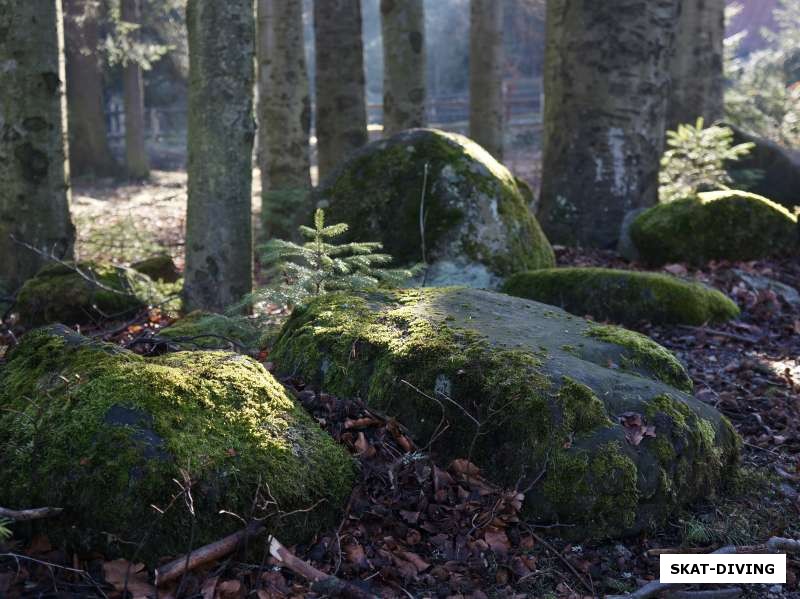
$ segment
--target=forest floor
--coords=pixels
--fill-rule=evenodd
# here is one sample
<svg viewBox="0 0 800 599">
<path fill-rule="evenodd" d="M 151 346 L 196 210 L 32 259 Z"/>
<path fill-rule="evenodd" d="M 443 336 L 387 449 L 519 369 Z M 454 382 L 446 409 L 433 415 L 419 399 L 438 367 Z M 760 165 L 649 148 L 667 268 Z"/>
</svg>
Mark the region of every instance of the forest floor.
<svg viewBox="0 0 800 599">
<path fill-rule="evenodd" d="M 662 530 L 621 541 L 568 543 L 544 527 L 530 526 L 518 516 L 522 500 L 516 491 L 492 487 L 467 460 L 457 460 L 445 468 L 439 467 L 405 435 L 401 424 L 373 413 L 358 401 L 316 393 L 290 378 L 282 382 L 337 440 L 359 459 L 359 478 L 339 527 L 317 537 L 312 544 L 292 548 L 297 556 L 325 572 L 356 583 L 380 597 L 543 597 L 573 599 L 629 592 L 658 577 L 658 552 L 667 547 L 708 553 L 724 545 L 750 546 L 765 542 L 770 536 L 800 537 L 800 294 L 800 261 L 790 259 L 743 263 L 713 263 L 699 270 L 682 264 L 667 265 L 663 271 L 710 284 L 731 296 L 743 310 L 739 320 L 713 327 L 662 327 L 643 322 L 636 327 L 673 351 L 687 364 L 698 398 L 716 407 L 730 418 L 744 439 L 742 476 L 724 494 L 679 513 Z M 81 258 L 126 263 L 166 249 L 182 264 L 185 174 L 157 172 L 149 185 L 78 185 L 74 190 L 74 210 Z M 94 556 L 67 555 L 40 535 L 26 545 L 6 547 L 0 555 L 0 597 L 122 597 L 124 588 L 135 598 L 153 594 L 152 575 L 140 565 Z M 261 563 L 244 562 L 238 555 L 196 570 L 158 592 L 161 598 L 175 597 L 179 586 L 184 596 L 206 599 L 316 597 L 305 580 L 278 566 L 266 555 Z M 789 555 L 787 585 L 746 585 L 741 597 L 800 598 L 800 561 Z M 585 265 L 638 269 L 612 253 L 556 248 L 559 265 Z M 117 323 L 106 323 L 112 341 L 123 343 L 143 327 L 157 327 L 169 322 L 169 317 L 150 313 L 120 329 Z M 259 356 L 270 370 L 269 355 Z M 0 347 L 13 341 L 0 336 Z"/>
</svg>

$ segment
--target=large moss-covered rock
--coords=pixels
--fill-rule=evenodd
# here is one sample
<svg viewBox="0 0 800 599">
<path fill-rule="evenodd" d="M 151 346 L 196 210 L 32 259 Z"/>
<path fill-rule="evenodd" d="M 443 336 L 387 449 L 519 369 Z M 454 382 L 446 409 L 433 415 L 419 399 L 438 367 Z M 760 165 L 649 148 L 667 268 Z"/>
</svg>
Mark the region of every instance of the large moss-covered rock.
<svg viewBox="0 0 800 599">
<path fill-rule="evenodd" d="M 554 266 L 554 253 L 525 200 L 526 187 L 480 146 L 463 136 L 430 129 L 414 129 L 371 143 L 355 154 L 323 182 L 318 192 L 319 205 L 327 206 L 328 222 L 345 222 L 350 225 L 349 238 L 360 241 L 382 241 L 385 250 L 401 264 L 418 263 L 423 259 L 423 245 L 420 232 L 420 209 L 424 210 L 425 258 L 431 266 L 426 279 L 429 284 L 447 282 L 479 287 L 495 287 L 502 278 L 516 271 Z"/>
<path fill-rule="evenodd" d="M 760 196 L 740 191 L 716 191 L 700 193 L 696 196 L 654 206 L 636 217 L 631 229 L 631 237 L 642 260 L 649 265 L 659 265 L 670 262 L 685 262 L 701 264 L 714 259 L 737 260 L 753 260 L 797 251 L 800 239 L 796 216 L 780 205 Z"/>
<path fill-rule="evenodd" d="M 184 316 L 159 332 L 158 336 L 201 349 L 229 349 L 233 346 L 241 350 L 254 350 L 260 347 L 263 333 L 248 317 L 240 316 L 229 316 L 196 310 Z"/>
<path fill-rule="evenodd" d="M 739 308 L 733 301 L 719 291 L 698 283 L 684 281 L 670 275 L 600 268 L 558 268 L 518 273 L 509 278 L 501 289 L 508 294 L 558 306 L 574 314 L 629 325 L 644 321 L 655 323 L 701 325 L 707 322 L 722 322 L 739 316 Z"/>
<path fill-rule="evenodd" d="M 664 521 L 676 506 L 715 493 L 737 459 L 738 439 L 729 422 L 715 410 L 686 394 L 692 384 L 675 356 L 646 337 L 617 327 L 596 325 L 551 306 L 487 291 L 459 287 L 324 296 L 297 310 L 283 328 L 271 355 L 280 371 L 298 373 L 329 391 L 366 397 L 371 406 L 397 417 L 423 446 L 433 440 L 432 451 L 439 460 L 468 456 L 498 482 L 526 490 L 525 515 L 538 521 L 564 523 L 563 535 L 598 538 L 632 533 Z"/>
<path fill-rule="evenodd" d="M 131 268 L 150 277 L 153 280 L 168 283 L 176 283 L 180 278 L 180 273 L 172 257 L 166 254 L 160 254 L 145 259 L 132 264 Z"/>
<path fill-rule="evenodd" d="M 109 344 L 90 341 L 60 324 L 28 333 L 14 349 L 0 372 L 0 505 L 19 508 L 43 505 L 60 506 L 66 511 L 59 519 L 47 521 L 48 533 L 85 547 L 101 548 L 110 553 L 133 554 L 142 542 L 142 556 L 152 557 L 185 552 L 194 527 L 194 546 L 209 542 L 242 527 L 239 519 L 219 513 L 223 509 L 243 517 L 268 516 L 269 529 L 288 543 L 305 538 L 320 527 L 333 525 L 353 480 L 352 460 L 303 410 L 261 365 L 247 357 L 227 352 L 178 352 L 149 360 Z M 184 486 L 190 479 L 194 524 L 175 478 Z M 316 509 L 283 517 L 278 511 L 287 513 L 317 505 Z M 165 510 L 161 516 L 152 506 Z"/>
<path fill-rule="evenodd" d="M 83 324 L 103 319 L 129 316 L 137 310 L 162 299 L 152 280 L 147 275 L 128 268 L 84 262 L 75 265 L 53 264 L 45 267 L 33 278 L 25 282 L 17 297 L 17 306 L 22 322 L 28 327 L 57 322 L 65 322 L 71 324 Z"/>
</svg>

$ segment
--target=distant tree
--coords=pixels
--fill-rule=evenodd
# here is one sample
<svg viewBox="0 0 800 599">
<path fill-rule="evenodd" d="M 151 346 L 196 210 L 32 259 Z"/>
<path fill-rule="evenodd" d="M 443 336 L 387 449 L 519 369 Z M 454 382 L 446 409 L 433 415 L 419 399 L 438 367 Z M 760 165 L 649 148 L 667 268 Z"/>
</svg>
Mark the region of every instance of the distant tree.
<svg viewBox="0 0 800 599">
<path fill-rule="evenodd" d="M 286 2 L 282 0 L 258 0 L 258 11 L 259 163 L 261 175 L 264 234 L 269 237 L 293 238 L 296 234 L 298 226 L 309 219 L 312 211 L 309 196 L 311 187 L 309 145 L 311 109 L 308 73 L 306 67 L 303 25 L 303 7 L 301 2 Z"/>
<path fill-rule="evenodd" d="M 101 7 L 99 0 L 64 0 L 67 94 L 70 122 L 70 166 L 73 175 L 93 174 L 99 176 L 112 176 L 118 174 L 119 169 L 110 150 L 107 134 L 99 44 L 98 24 Z"/>
<path fill-rule="evenodd" d="M 14 243 L 10 236 L 46 252 L 52 252 L 62 258 L 71 259 L 73 254 L 74 231 L 69 212 L 68 170 L 66 164 L 66 108 L 63 90 L 65 78 L 63 58 L 63 24 L 60 0 L 0 0 L 0 95 L 0 233 L 0 278 L 12 289 L 36 273 L 43 263 L 41 256 Z"/>
<path fill-rule="evenodd" d="M 471 0 L 470 37 L 470 112 L 469 125 L 470 137 L 480 144 L 498 160 L 502 160 L 503 154 L 504 116 L 503 89 L 504 54 L 503 45 L 503 3 L 495 0 Z"/>
<path fill-rule="evenodd" d="M 605 0 L 601 2 L 573 2 L 569 0 L 549 0 L 547 8 L 547 43 L 544 82 L 545 99 L 543 143 L 543 169 L 539 218 L 552 242 L 611 248 L 616 243 L 625 214 L 635 208 L 650 206 L 657 202 L 659 164 L 664 145 L 669 74 L 668 60 L 672 47 L 680 0 L 653 0 L 637 3 L 634 11 L 629 0 Z"/>
<path fill-rule="evenodd" d="M 679 124 L 695 122 L 698 117 L 703 118 L 706 123 L 712 123 L 724 116 L 723 95 L 724 86 L 723 63 L 725 31 L 725 0 L 683 0 L 680 17 L 678 21 L 674 51 L 670 66 L 671 84 L 668 107 L 667 125 L 668 129 L 675 129 Z"/>
<path fill-rule="evenodd" d="M 424 0 L 380 0 L 384 64 L 383 97 L 383 127 L 385 136 L 410 128 L 423 127 L 426 122 L 425 106 L 426 92 L 426 62 Z"/>
<path fill-rule="evenodd" d="M 220 311 L 251 292 L 253 259 L 251 210 L 252 156 L 254 134 L 253 107 L 255 29 L 255 13 L 252 0 L 188 0 L 187 21 L 190 61 L 188 116 L 188 188 L 184 304 L 187 311 L 198 308 Z"/>
<path fill-rule="evenodd" d="M 316 86 L 316 131 L 320 180 L 330 173 L 338 163 L 367 142 L 367 127 L 364 66 L 363 62 L 362 23 L 360 0 L 314 0 L 314 25 L 316 48 L 315 82 Z"/>
<path fill-rule="evenodd" d="M 125 150 L 126 171 L 129 177 L 136 179 L 143 179 L 149 176 L 149 161 L 145 141 L 145 122 L 143 78 L 141 65 L 133 59 L 125 62 L 123 69 L 123 86 L 125 121 Z M 138 40 L 138 30 L 141 20 L 141 13 L 140 0 L 121 0 L 121 19 L 135 27 L 132 33 L 133 38 Z"/>
</svg>

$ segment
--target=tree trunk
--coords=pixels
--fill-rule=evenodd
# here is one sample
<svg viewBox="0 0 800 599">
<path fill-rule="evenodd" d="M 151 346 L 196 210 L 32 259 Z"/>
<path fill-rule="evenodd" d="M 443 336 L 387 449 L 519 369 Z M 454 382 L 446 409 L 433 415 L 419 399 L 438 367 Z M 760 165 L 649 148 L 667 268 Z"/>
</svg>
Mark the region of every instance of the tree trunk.
<svg viewBox="0 0 800 599">
<path fill-rule="evenodd" d="M 504 108 L 503 97 L 503 78 L 504 62 L 503 39 L 503 3 L 496 0 L 471 0 L 470 9 L 470 108 L 469 123 L 470 137 L 484 148 L 498 160 L 503 159 Z"/>
<path fill-rule="evenodd" d="M 311 222 L 311 204 L 309 196 L 311 187 L 309 146 L 310 126 L 310 93 L 305 57 L 302 2 L 287 2 L 283 0 L 258 0 L 259 108 L 259 152 L 262 189 L 262 215 L 264 236 L 291 239 L 298 235 L 297 226 Z"/>
<path fill-rule="evenodd" d="M 147 154 L 145 139 L 145 117 L 143 80 L 141 66 L 134 61 L 128 60 L 123 69 L 123 85 L 125 120 L 125 127 L 126 171 L 128 176 L 135 179 L 146 179 L 149 175 L 149 162 Z M 141 20 L 140 0 L 121 0 L 121 17 L 123 21 L 139 25 Z M 134 32 L 134 36 L 138 38 L 138 32 Z"/>
<path fill-rule="evenodd" d="M 679 124 L 695 122 L 698 117 L 703 117 L 707 126 L 724 116 L 723 96 L 724 92 L 723 61 L 725 30 L 725 0 L 683 0 L 681 13 L 677 26 L 675 48 L 670 67 L 672 82 L 668 105 L 667 128 L 674 130 Z"/>
<path fill-rule="evenodd" d="M 423 0 L 382 0 L 380 5 L 384 59 L 383 102 L 383 125 L 384 135 L 388 136 L 403 130 L 425 126 L 426 120 L 425 106 L 426 90 L 426 59 L 424 13 Z"/>
<path fill-rule="evenodd" d="M 252 0 L 189 0 L 187 4 L 187 23 L 190 59 L 188 110 L 188 190 L 186 240 L 186 261 L 184 295 L 185 309 L 223 310 L 252 290 L 252 270 L 253 266 L 251 200 L 253 139 L 255 134 L 252 113 L 253 105 L 255 24 Z"/>
<path fill-rule="evenodd" d="M 60 0 L 0 0 L 0 278 L 13 289 L 36 273 L 43 263 L 42 257 L 16 244 L 10 239 L 12 235 L 21 241 L 66 259 L 73 257 L 74 232 L 69 213 L 69 195 L 66 138 L 66 106 L 64 98 L 63 25 Z"/>
<path fill-rule="evenodd" d="M 67 91 L 67 102 L 70 120 L 70 169 L 73 176 L 88 174 L 99 176 L 114 176 L 118 174 L 118 166 L 111 153 L 108 141 L 103 94 L 102 74 L 99 63 L 98 42 L 97 3 L 93 0 L 64 0 L 65 14 L 65 36 Z"/>
<path fill-rule="evenodd" d="M 316 129 L 319 176 L 320 181 L 332 171 L 338 163 L 368 141 L 365 96 L 365 76 L 363 60 L 362 23 L 360 0 L 314 0 L 314 26 L 316 46 Z"/>
<path fill-rule="evenodd" d="M 658 198 L 658 170 L 663 147 L 666 116 L 666 100 L 669 89 L 669 63 L 680 0 L 614 0 L 594 1 L 550 0 L 547 7 L 547 40 L 545 72 L 544 147 L 540 219 L 552 242 L 609 248 L 616 243 L 625 214 L 630 210 L 655 204 Z"/>
</svg>

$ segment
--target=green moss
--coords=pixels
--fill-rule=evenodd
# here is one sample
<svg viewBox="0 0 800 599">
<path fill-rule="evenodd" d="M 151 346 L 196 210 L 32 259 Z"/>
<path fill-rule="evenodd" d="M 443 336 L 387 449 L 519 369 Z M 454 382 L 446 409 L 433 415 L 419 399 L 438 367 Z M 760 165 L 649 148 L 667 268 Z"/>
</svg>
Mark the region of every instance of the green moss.
<svg viewBox="0 0 800 599">
<path fill-rule="evenodd" d="M 244 517 L 265 516 L 273 531 L 295 542 L 336 521 L 338 510 L 349 493 L 354 474 L 350 459 L 287 394 L 281 385 L 254 360 L 227 352 L 180 352 L 148 360 L 112 345 L 92 342 L 61 326 L 30 332 L 13 351 L 0 377 L 0 503 L 11 506 L 58 505 L 66 511 L 47 533 L 67 539 L 84 549 L 102 547 L 112 553 L 130 554 L 143 541 L 142 556 L 151 557 L 185 552 L 193 527 L 196 546 L 215 540 L 241 527 L 239 520 L 219 514 L 224 509 Z M 193 521 L 173 479 L 183 482 L 189 477 L 195 516 Z M 316 505 L 316 509 L 292 517 L 278 514 Z M 159 517 L 151 505 L 167 511 Z"/>
<path fill-rule="evenodd" d="M 576 434 L 587 434 L 599 429 L 613 424 L 609 417 L 604 404 L 592 391 L 589 387 L 569 378 L 565 377 L 562 385 L 558 392 L 557 397 L 562 407 L 564 425 L 567 430 Z"/>
<path fill-rule="evenodd" d="M 619 327 L 603 325 L 593 325 L 586 331 L 586 335 L 621 346 L 629 350 L 623 357 L 622 367 L 635 372 L 642 368 L 646 369 L 658 379 L 672 386 L 690 393 L 693 387 L 693 383 L 685 368 L 671 352 L 642 334 Z"/>
<path fill-rule="evenodd" d="M 134 312 L 162 299 L 156 287 L 150 278 L 131 269 L 92 263 L 80 263 L 76 266 L 87 276 L 82 276 L 71 266 L 56 264 L 44 267 L 36 276 L 25 283 L 18 294 L 17 305 L 22 322 L 29 327 L 56 322 L 63 322 L 67 324 L 88 323 L 102 319 L 130 316 Z"/>
<path fill-rule="evenodd" d="M 230 349 L 233 341 L 235 348 L 241 350 L 251 350 L 260 349 L 262 333 L 248 317 L 232 317 L 195 310 L 159 332 L 159 336 L 180 341 L 187 344 L 187 348 L 197 347 L 203 349 Z"/>
<path fill-rule="evenodd" d="M 354 156 L 321 185 L 317 199 L 327 205 L 327 215 L 333 221 L 350 223 L 349 238 L 353 240 L 379 240 L 399 264 L 417 263 L 422 259 L 419 217 L 423 183 L 425 187 L 425 243 L 428 261 L 454 257 L 445 246 L 453 246 L 460 254 L 485 265 L 497 276 L 504 276 L 521 269 L 531 269 L 554 266 L 553 250 L 532 213 L 514 176 L 477 144 L 460 135 L 434 130 L 414 130 L 370 145 Z"/>
<path fill-rule="evenodd" d="M 590 314 L 598 320 L 610 320 L 623 324 L 632 325 L 642 321 L 664 324 L 680 324 L 701 325 L 708 322 L 722 322 L 738 316 L 739 310 L 736 304 L 719 291 L 698 283 L 683 281 L 670 275 L 598 268 L 557 268 L 518 273 L 507 279 L 502 289 L 505 293 L 554 305 L 580 316 Z"/>
<path fill-rule="evenodd" d="M 632 240 L 645 262 L 652 265 L 659 265 L 670 262 L 685 262 L 701 264 L 713 259 L 736 260 L 751 260 L 795 252 L 798 248 L 798 237 L 797 217 L 785 208 L 760 196 L 738 191 L 719 191 L 699 194 L 695 197 L 683 199 L 650 208 L 636 218 L 631 229 Z"/>
<path fill-rule="evenodd" d="M 159 254 L 132 264 L 131 268 L 149 277 L 154 281 L 158 281 L 166 283 L 176 283 L 180 278 L 180 274 L 171 256 L 164 254 Z"/>
</svg>

